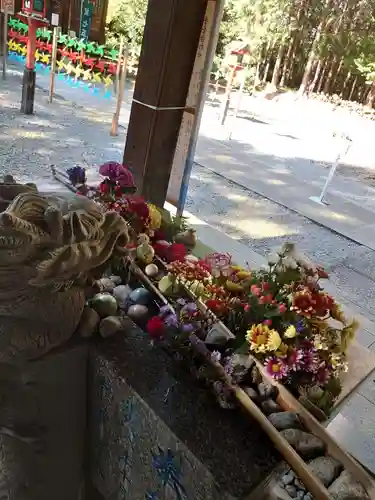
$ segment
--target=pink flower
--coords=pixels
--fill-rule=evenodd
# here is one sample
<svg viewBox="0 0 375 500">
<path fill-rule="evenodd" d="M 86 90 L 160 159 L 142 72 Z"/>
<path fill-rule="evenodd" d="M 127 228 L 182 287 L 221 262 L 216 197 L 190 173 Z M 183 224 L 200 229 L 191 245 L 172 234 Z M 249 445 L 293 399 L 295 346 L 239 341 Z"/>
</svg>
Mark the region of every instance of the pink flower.
<svg viewBox="0 0 375 500">
<path fill-rule="evenodd" d="M 265 365 L 266 372 L 275 379 L 279 380 L 287 376 L 288 370 L 288 368 L 283 359 L 276 356 L 272 356 L 268 358 L 267 358 L 264 367 Z"/>
<path fill-rule="evenodd" d="M 286 312 L 287 308 L 285 304 L 281 303 L 280 305 L 279 303 L 279 310 L 280 314 L 284 314 Z"/>
<path fill-rule="evenodd" d="M 261 288 L 255 285 L 252 285 L 251 288 L 251 293 L 256 296 L 259 297 L 261 293 Z"/>
<path fill-rule="evenodd" d="M 266 304 L 266 300 L 264 296 L 260 297 L 259 298 L 259 304 L 263 305 Z"/>
<path fill-rule="evenodd" d="M 289 367 L 292 371 L 297 371 L 303 368 L 304 357 L 304 353 L 301 349 L 297 349 L 293 348 L 290 352 L 287 358 L 287 363 Z"/>
<path fill-rule="evenodd" d="M 272 320 L 270 319 L 266 319 L 268 320 L 264 320 L 263 323 L 264 324 L 268 326 L 271 326 L 272 324 Z"/>
</svg>

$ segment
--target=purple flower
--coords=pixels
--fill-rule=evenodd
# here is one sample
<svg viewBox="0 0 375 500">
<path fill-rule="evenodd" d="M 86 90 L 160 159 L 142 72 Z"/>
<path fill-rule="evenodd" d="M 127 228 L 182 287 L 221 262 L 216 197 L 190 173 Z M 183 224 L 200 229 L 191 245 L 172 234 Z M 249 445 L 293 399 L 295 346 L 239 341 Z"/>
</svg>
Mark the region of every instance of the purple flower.
<svg viewBox="0 0 375 500">
<path fill-rule="evenodd" d="M 163 317 L 167 315 L 172 313 L 171 307 L 169 305 L 165 305 L 161 307 L 159 311 L 159 315 Z"/>
<path fill-rule="evenodd" d="M 301 333 L 305 328 L 303 320 L 299 320 L 295 326 L 297 333 Z"/>
<path fill-rule="evenodd" d="M 84 167 L 76 166 L 68 169 L 67 170 L 67 174 L 71 183 L 74 185 L 79 184 L 85 184 L 86 180 L 86 170 Z"/>
<path fill-rule="evenodd" d="M 167 314 L 164 318 L 164 322 L 167 326 L 172 327 L 178 327 L 178 321 L 177 316 L 173 313 L 169 313 L 171 314 Z"/>
<path fill-rule="evenodd" d="M 189 333 L 189 334 L 194 332 L 196 328 L 195 328 L 193 324 L 189 323 L 183 323 L 181 326 L 182 332 L 185 333 Z"/>
<path fill-rule="evenodd" d="M 110 178 L 110 179 L 115 181 L 118 177 L 124 167 L 119 163 L 110 161 L 105 163 L 99 167 L 99 172 L 102 176 Z"/>
<path fill-rule="evenodd" d="M 310 349 L 303 349 L 303 353 L 302 366 L 305 371 L 313 373 L 317 371 L 318 367 L 318 356 L 316 352 L 316 349 L 312 348 Z"/>
<path fill-rule="evenodd" d="M 221 353 L 219 351 L 215 350 L 211 353 L 211 360 L 216 363 L 219 363 L 221 359 Z"/>
<path fill-rule="evenodd" d="M 317 369 L 314 378 L 318 384 L 324 384 L 328 381 L 330 374 L 329 370 L 325 362 L 324 363 L 323 361 Z"/>
<path fill-rule="evenodd" d="M 190 302 L 185 305 L 184 306 L 181 311 L 182 314 L 186 314 L 190 315 L 196 312 L 197 310 L 197 306 L 194 302 Z"/>
</svg>

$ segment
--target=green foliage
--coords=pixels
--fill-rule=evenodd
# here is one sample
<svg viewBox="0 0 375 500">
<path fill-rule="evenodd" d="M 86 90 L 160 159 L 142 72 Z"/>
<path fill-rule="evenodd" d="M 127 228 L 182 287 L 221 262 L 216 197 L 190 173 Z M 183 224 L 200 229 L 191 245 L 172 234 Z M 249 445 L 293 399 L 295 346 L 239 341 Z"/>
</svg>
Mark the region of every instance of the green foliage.
<svg viewBox="0 0 375 500">
<path fill-rule="evenodd" d="M 121 0 L 119 3 L 107 25 L 108 36 L 113 39 L 119 39 L 122 35 L 132 54 L 139 56 L 141 48 L 148 2 L 147 0 Z"/>
</svg>

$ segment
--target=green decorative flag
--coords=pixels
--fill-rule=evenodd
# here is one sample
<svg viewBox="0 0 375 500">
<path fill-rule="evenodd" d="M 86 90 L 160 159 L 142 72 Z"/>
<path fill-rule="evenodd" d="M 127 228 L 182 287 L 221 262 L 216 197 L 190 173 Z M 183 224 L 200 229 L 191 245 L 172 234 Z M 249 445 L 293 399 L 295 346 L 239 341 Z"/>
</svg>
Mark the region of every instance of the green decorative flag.
<svg viewBox="0 0 375 500">
<path fill-rule="evenodd" d="M 80 29 L 79 38 L 87 42 L 90 33 L 93 14 L 93 0 L 83 0 L 82 5 L 80 25 Z"/>
</svg>

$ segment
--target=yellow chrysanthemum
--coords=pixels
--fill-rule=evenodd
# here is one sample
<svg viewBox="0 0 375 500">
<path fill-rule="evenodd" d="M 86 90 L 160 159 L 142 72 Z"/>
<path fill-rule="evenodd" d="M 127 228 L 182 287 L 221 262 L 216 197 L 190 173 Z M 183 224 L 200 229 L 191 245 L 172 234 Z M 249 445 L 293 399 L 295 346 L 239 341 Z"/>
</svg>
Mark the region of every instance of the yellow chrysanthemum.
<svg viewBox="0 0 375 500">
<path fill-rule="evenodd" d="M 284 337 L 288 338 L 292 338 L 296 337 L 297 333 L 297 331 L 294 325 L 290 325 L 285 331 L 284 333 Z"/>
<path fill-rule="evenodd" d="M 269 351 L 277 351 L 280 346 L 282 342 L 279 333 L 275 330 L 270 330 L 269 332 L 269 336 L 268 340 L 267 345 Z"/>
<path fill-rule="evenodd" d="M 277 331 L 273 330 L 270 330 L 268 326 L 264 324 L 259 324 L 257 325 L 253 325 L 250 330 L 247 331 L 246 339 L 250 345 L 250 349 L 258 353 L 264 353 L 270 351 L 276 351 L 281 344 L 281 339 Z"/>
<path fill-rule="evenodd" d="M 149 216 L 150 220 L 149 227 L 152 230 L 156 230 L 160 228 L 162 220 L 162 218 L 161 214 L 155 205 L 151 204 L 148 204 L 149 212 Z"/>
</svg>

